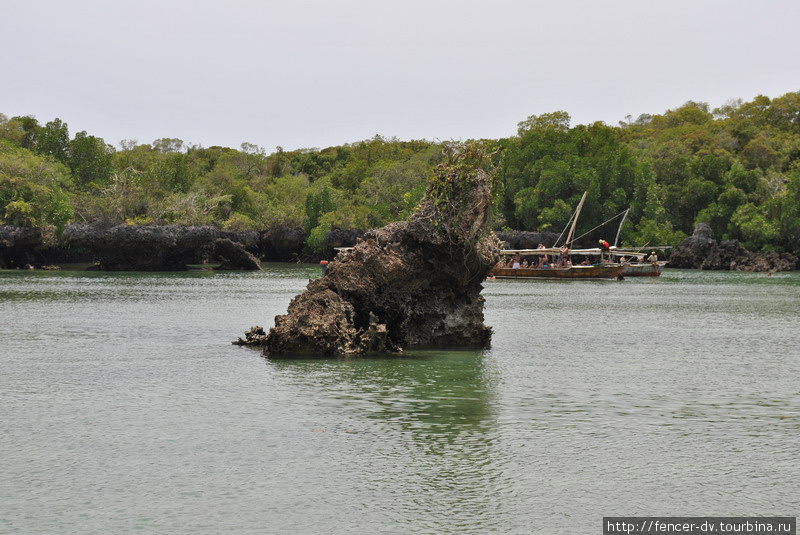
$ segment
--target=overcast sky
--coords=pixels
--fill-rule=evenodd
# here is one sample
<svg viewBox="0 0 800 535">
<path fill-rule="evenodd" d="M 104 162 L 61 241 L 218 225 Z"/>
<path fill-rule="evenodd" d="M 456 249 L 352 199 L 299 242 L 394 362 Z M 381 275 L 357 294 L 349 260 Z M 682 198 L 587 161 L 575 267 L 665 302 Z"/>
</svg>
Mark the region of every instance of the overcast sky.
<svg viewBox="0 0 800 535">
<path fill-rule="evenodd" d="M 0 0 L 0 112 L 8 116 L 33 115 L 43 123 L 58 117 L 69 124 L 71 135 L 82 129 L 115 145 L 125 138 L 145 143 L 168 136 L 203 146 L 223 145 L 238 148 L 242 142 L 255 143 L 271 152 L 279 145 L 287 149 L 337 145 L 381 135 L 403 139 L 456 140 L 513 136 L 517 123 L 530 115 L 565 110 L 572 116 L 572 125 L 603 121 L 613 126 L 629 115 L 662 113 L 689 100 L 708 102 L 714 108 L 734 98 L 749 100 L 760 93 L 774 98 L 800 88 L 800 0 L 575 1 L 445 0 L 218 0 L 58 0 Z"/>
</svg>

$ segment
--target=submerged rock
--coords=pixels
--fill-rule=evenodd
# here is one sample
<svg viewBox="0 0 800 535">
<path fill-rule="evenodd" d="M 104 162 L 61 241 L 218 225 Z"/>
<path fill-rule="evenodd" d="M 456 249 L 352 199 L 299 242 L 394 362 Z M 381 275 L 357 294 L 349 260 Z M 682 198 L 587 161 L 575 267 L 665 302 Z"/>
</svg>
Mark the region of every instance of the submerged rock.
<svg viewBox="0 0 800 535">
<path fill-rule="evenodd" d="M 237 345 L 263 346 L 266 337 L 266 333 L 261 326 L 256 325 L 251 327 L 249 330 L 245 331 L 245 339 L 240 338 L 236 341 L 232 342 L 232 344 Z"/>
<path fill-rule="evenodd" d="M 276 317 L 274 326 L 263 340 L 264 352 L 272 356 L 309 355 L 337 356 L 395 352 L 411 346 L 486 346 L 490 342 L 491 328 L 483 324 L 482 282 L 498 259 L 498 241 L 488 226 L 491 204 L 489 158 L 477 146 L 456 147 L 437 168 L 435 176 L 426 196 L 409 219 L 367 232 L 352 250 L 338 255 L 321 278 L 310 282 L 305 291 L 291 301 L 286 315 Z"/>
</svg>

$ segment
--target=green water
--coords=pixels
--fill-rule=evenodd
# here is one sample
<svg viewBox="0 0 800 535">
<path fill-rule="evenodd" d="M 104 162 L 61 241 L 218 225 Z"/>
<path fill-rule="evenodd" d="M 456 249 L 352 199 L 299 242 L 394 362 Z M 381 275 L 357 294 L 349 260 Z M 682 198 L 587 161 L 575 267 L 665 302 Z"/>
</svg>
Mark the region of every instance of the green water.
<svg viewBox="0 0 800 535">
<path fill-rule="evenodd" d="M 78 272 L 0 272 L 0 533 L 41 533 L 540 534 L 600 534 L 602 516 L 699 516 L 796 515 L 800 483 L 800 275 L 668 271 L 659 279 L 592 282 L 486 281 L 486 322 L 494 327 L 493 347 L 484 351 L 426 351 L 385 359 L 272 361 L 249 349 L 228 344 L 252 324 L 268 325 L 319 270 L 316 266 L 271 265 L 262 273 L 111 274 Z"/>
</svg>

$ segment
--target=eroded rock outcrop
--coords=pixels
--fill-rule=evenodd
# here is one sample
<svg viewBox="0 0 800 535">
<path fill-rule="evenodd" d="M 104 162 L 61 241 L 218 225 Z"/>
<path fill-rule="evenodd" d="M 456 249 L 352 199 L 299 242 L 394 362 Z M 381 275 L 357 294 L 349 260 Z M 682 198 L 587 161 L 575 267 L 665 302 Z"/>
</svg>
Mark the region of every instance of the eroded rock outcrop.
<svg viewBox="0 0 800 535">
<path fill-rule="evenodd" d="M 227 238 L 219 238 L 213 242 L 211 257 L 220 262 L 216 270 L 261 270 L 261 263 L 254 255 L 248 252 L 243 244 L 231 240 Z"/>
<path fill-rule="evenodd" d="M 64 230 L 64 240 L 70 247 L 88 250 L 95 256 L 98 270 L 119 271 L 181 271 L 187 269 L 187 264 L 201 263 L 206 255 L 213 259 L 216 241 L 223 240 L 237 243 L 241 249 L 256 246 L 259 236 L 257 232 L 239 232 L 222 230 L 212 226 L 192 226 L 162 225 L 132 226 L 126 225 L 108 226 L 89 224 L 71 224 Z M 242 260 L 230 269 L 261 269 Z M 235 263 L 244 256 L 234 252 L 233 246 L 225 249 Z"/>
<path fill-rule="evenodd" d="M 509 231 L 498 231 L 497 235 L 500 240 L 506 244 L 508 249 L 536 249 L 540 243 L 550 248 L 554 245 L 559 237 L 559 233 L 547 232 L 516 231 L 513 230 Z"/>
<path fill-rule="evenodd" d="M 708 270 L 723 270 L 757 272 L 780 271 L 790 271 L 797 268 L 798 261 L 797 257 L 789 253 L 779 254 L 773 251 L 755 253 L 748 250 L 736 240 L 724 240 L 718 243 L 713 237 L 713 233 L 709 225 L 705 223 L 700 223 L 695 228 L 693 235 L 683 240 L 675 249 L 669 258 L 669 267 L 680 268 L 688 268 Z"/>
<path fill-rule="evenodd" d="M 276 317 L 274 326 L 263 340 L 264 351 L 271 356 L 311 355 L 324 356 L 358 355 L 374 352 L 394 352 L 412 346 L 487 346 L 492 332 L 483 322 L 482 282 L 498 259 L 498 239 L 487 229 L 491 205 L 489 159 L 477 146 L 455 148 L 437 168 L 433 182 L 425 198 L 410 218 L 367 233 L 350 252 L 341 253 L 328 267 L 324 276 L 309 283 L 306 290 L 291 301 L 286 315 Z"/>
<path fill-rule="evenodd" d="M 34 251 L 43 244 L 43 237 L 41 229 L 37 228 L 31 228 L 19 227 L 8 225 L 0 225 L 0 269 L 15 268 L 22 268 L 26 265 L 34 263 Z"/>
<path fill-rule="evenodd" d="M 277 227 L 268 230 L 262 234 L 261 238 L 264 257 L 274 261 L 294 261 L 303 255 L 306 237 L 307 237 L 302 228 L 297 228 Z"/>
<path fill-rule="evenodd" d="M 716 244 L 711 227 L 706 223 L 699 223 L 695 228 L 692 236 L 686 238 L 678 244 L 672 252 L 669 258 L 669 266 L 673 268 L 686 268 L 695 269 L 700 267 L 712 249 Z"/>
<path fill-rule="evenodd" d="M 779 254 L 773 251 L 769 251 L 761 253 L 754 253 L 745 249 L 737 240 L 726 240 L 714 245 L 699 268 L 706 270 L 724 270 L 753 272 L 790 271 L 796 269 L 797 257 L 788 253 Z"/>
<path fill-rule="evenodd" d="M 187 263 L 198 262 L 198 250 L 220 236 L 218 229 L 210 226 L 183 227 L 175 225 L 155 226 L 136 226 L 120 225 L 109 227 L 87 224 L 71 224 L 64 230 L 64 239 L 72 247 L 78 247 L 91 251 L 95 256 L 97 263 L 97 269 L 112 271 L 179 271 L 187 269 Z"/>
</svg>

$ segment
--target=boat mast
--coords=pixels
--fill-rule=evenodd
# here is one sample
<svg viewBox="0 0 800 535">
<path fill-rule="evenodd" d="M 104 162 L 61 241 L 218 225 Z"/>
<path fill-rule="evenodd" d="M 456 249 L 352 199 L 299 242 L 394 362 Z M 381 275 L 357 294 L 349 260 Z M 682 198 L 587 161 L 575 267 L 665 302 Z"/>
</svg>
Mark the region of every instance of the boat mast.
<svg viewBox="0 0 800 535">
<path fill-rule="evenodd" d="M 577 223 L 578 218 L 588 192 L 587 190 L 582 196 L 577 208 L 575 214 L 570 231 L 565 242 L 566 246 L 571 248 L 572 242 L 574 235 Z"/>
<path fill-rule="evenodd" d="M 618 246 L 618 241 L 620 236 L 621 230 L 630 209 L 630 208 L 625 211 L 625 212 L 620 223 L 614 242 L 614 247 Z"/>
</svg>

